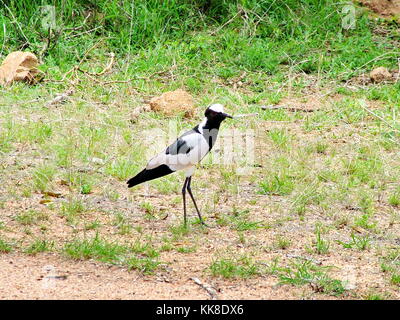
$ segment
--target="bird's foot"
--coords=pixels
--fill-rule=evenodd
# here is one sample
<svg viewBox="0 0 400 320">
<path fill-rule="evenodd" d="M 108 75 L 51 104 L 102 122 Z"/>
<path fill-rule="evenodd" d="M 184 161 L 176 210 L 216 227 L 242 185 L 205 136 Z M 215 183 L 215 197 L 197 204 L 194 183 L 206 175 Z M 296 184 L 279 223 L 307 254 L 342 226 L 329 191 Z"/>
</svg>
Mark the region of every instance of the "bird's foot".
<svg viewBox="0 0 400 320">
<path fill-rule="evenodd" d="M 214 227 L 207 224 L 202 220 L 201 219 L 200 224 L 204 227 L 211 228 L 215 228 Z"/>
</svg>

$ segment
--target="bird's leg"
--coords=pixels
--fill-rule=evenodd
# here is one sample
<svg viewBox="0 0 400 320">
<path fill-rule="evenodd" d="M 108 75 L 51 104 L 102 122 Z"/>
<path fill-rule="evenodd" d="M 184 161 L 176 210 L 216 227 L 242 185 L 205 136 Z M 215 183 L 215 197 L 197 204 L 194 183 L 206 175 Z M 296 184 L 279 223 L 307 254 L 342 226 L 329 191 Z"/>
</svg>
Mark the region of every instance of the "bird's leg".
<svg viewBox="0 0 400 320">
<path fill-rule="evenodd" d="M 184 225 L 186 229 L 187 223 L 186 206 L 186 190 L 189 179 L 190 178 L 186 178 L 182 189 L 183 204 L 184 214 Z"/>
<path fill-rule="evenodd" d="M 196 203 L 191 190 L 191 177 L 192 179 L 191 175 L 188 179 L 187 189 L 190 196 L 193 202 L 195 207 L 200 220 L 201 224 L 207 226 L 203 220 L 202 218 L 199 210 Z"/>
</svg>

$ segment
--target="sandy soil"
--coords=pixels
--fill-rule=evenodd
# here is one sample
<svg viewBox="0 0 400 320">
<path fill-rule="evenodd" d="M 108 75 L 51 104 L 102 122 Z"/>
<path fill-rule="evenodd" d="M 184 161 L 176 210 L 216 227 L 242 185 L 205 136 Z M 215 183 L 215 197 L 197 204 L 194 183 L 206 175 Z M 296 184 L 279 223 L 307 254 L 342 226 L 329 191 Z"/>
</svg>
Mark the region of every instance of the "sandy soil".
<svg viewBox="0 0 400 320">
<path fill-rule="evenodd" d="M 0 299 L 211 299 L 210 295 L 187 275 L 180 277 L 176 275 L 167 278 L 166 276 L 157 277 L 157 282 L 150 278 L 128 270 L 89 261 L 74 261 L 68 260 L 54 254 L 42 254 L 35 256 L 31 256 L 16 254 L 0 255 L 0 269 L 7 277 L 0 277 Z M 217 299 L 274 299 L 281 298 L 294 299 L 299 297 L 304 289 L 291 288 L 289 293 L 286 286 L 276 286 L 276 279 L 270 278 L 265 278 L 254 280 L 216 283 Z M 198 276 L 193 273 L 193 277 Z"/>
</svg>

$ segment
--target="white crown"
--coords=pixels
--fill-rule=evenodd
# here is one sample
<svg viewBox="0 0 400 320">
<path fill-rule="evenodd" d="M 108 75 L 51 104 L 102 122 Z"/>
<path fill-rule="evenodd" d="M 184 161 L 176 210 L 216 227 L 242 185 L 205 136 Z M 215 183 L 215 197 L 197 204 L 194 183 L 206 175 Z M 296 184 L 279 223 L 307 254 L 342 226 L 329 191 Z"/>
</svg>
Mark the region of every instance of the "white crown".
<svg viewBox="0 0 400 320">
<path fill-rule="evenodd" d="M 211 110 L 219 113 L 219 112 L 223 113 L 224 112 L 224 108 L 222 104 L 214 104 L 210 106 L 209 109 Z"/>
</svg>

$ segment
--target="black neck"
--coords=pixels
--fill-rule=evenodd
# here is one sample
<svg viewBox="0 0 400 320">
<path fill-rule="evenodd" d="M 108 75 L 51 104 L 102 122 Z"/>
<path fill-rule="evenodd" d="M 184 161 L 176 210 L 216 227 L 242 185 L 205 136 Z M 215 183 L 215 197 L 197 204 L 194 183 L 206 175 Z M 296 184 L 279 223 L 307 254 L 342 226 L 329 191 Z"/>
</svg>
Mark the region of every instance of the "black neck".
<svg viewBox="0 0 400 320">
<path fill-rule="evenodd" d="M 202 134 L 208 143 L 209 146 L 209 150 L 211 150 L 216 140 L 221 122 L 222 121 L 211 121 L 208 119 L 205 124 L 205 125 L 200 128 L 201 124 L 195 127 L 195 130 L 199 132 L 200 134 L 202 130 Z"/>
<path fill-rule="evenodd" d="M 202 128 L 208 130 L 212 130 L 214 129 L 219 130 L 221 123 L 221 121 L 212 121 L 208 119 L 204 127 Z"/>
</svg>

